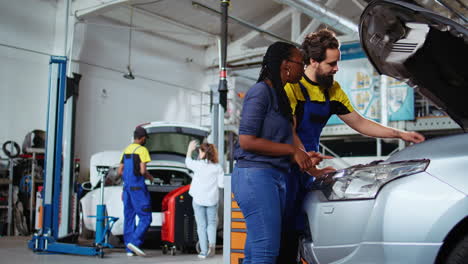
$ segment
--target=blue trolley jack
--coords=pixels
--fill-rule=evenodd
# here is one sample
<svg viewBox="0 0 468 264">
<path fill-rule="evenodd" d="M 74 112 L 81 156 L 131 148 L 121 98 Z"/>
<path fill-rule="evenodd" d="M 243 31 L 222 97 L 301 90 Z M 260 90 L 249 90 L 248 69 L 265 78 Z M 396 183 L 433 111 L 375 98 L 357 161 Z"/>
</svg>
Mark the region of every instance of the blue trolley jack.
<svg viewBox="0 0 468 264">
<path fill-rule="evenodd" d="M 96 226 L 95 241 L 93 247 L 82 246 L 74 244 L 57 242 L 55 238 L 51 236 L 51 232 L 44 234 L 40 232 L 35 234 L 34 235 L 31 241 L 29 241 L 28 246 L 35 252 L 65 253 L 67 254 L 86 255 L 104 257 L 104 248 L 114 248 L 110 243 L 109 245 L 108 239 L 114 224 L 119 218 L 118 217 L 106 216 L 106 206 L 104 203 L 104 175 L 109 171 L 107 167 L 98 166 L 97 169 L 101 177 L 101 185 L 100 189 L 101 193 L 101 203 L 97 205 L 96 211 L 98 215 L 89 217 L 96 217 Z"/>
</svg>

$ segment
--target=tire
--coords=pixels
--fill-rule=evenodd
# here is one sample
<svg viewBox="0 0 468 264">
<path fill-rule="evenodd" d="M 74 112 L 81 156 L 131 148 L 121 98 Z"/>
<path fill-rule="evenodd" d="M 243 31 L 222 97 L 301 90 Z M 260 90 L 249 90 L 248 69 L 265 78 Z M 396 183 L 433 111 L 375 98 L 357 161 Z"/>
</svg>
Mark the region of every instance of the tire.
<svg viewBox="0 0 468 264">
<path fill-rule="evenodd" d="M 446 264 L 466 264 L 468 259 L 468 236 L 466 236 L 459 242 L 458 242 L 454 249 L 450 252 L 447 258 Z"/>
<path fill-rule="evenodd" d="M 84 239 L 90 239 L 94 238 L 94 233 L 93 231 L 86 228 L 84 221 L 83 211 L 80 204 L 79 216 L 80 220 L 80 224 L 79 229 L 80 237 Z"/>
<path fill-rule="evenodd" d="M 200 242 L 198 241 L 196 244 L 195 248 L 197 253 L 198 254 L 202 253 L 201 252 Z"/>
<path fill-rule="evenodd" d="M 19 156 L 20 154 L 20 148 L 18 144 L 14 141 L 10 141 L 12 140 L 5 142 L 2 147 L 3 151 L 7 157 L 11 158 L 15 158 Z M 8 145 L 12 145 L 14 149 L 13 152 L 10 152 L 11 148 L 12 147 Z"/>
</svg>

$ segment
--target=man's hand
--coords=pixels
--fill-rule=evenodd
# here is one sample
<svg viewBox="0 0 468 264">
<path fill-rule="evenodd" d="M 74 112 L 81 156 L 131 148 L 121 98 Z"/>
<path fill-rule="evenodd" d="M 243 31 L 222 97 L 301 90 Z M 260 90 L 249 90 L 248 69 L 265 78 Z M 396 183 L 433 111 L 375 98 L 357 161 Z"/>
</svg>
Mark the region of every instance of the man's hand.
<svg viewBox="0 0 468 264">
<path fill-rule="evenodd" d="M 306 153 L 309 155 L 309 156 L 311 160 L 312 164 L 312 165 L 315 169 L 315 166 L 319 164 L 319 163 L 325 159 L 332 159 L 335 157 L 320 154 L 319 152 L 310 151 Z"/>
<path fill-rule="evenodd" d="M 336 169 L 330 166 L 321 169 L 314 167 L 308 170 L 307 173 L 308 173 L 313 176 L 318 180 L 322 180 L 323 179 L 325 174 L 336 171 Z"/>
<path fill-rule="evenodd" d="M 154 181 L 154 177 L 150 174 L 148 172 L 145 176 L 145 178 L 150 180 L 152 183 Z"/>
<path fill-rule="evenodd" d="M 415 143 L 419 143 L 424 141 L 425 139 L 425 137 L 419 133 L 411 131 L 403 131 L 401 132 L 400 133 L 400 138 L 405 141 Z"/>
</svg>

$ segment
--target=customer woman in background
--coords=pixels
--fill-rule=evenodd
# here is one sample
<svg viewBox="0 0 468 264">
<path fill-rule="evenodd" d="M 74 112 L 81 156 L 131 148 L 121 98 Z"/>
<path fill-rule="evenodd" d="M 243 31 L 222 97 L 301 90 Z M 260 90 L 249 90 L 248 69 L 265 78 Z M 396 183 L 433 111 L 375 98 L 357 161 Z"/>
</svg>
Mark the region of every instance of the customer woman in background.
<svg viewBox="0 0 468 264">
<path fill-rule="evenodd" d="M 204 143 L 200 145 L 198 152 L 198 160 L 192 160 L 192 152 L 197 148 L 197 141 L 193 140 L 189 144 L 185 161 L 187 168 L 193 171 L 193 177 L 189 192 L 193 199 L 193 206 L 197 228 L 197 233 L 199 238 L 200 250 L 199 258 L 204 258 L 215 254 L 217 219 L 217 212 L 219 196 L 219 188 L 223 188 L 223 180 L 224 172 L 218 161 L 218 153 L 216 147 L 212 144 Z"/>
<path fill-rule="evenodd" d="M 294 144 L 295 133 L 293 131 L 294 122 L 288 98 L 283 87 L 287 83 L 296 83 L 301 79 L 304 69 L 302 54 L 294 45 L 282 42 L 277 42 L 269 46 L 263 59 L 261 72 L 257 83 L 250 88 L 244 99 L 239 130 L 239 144 L 235 152 L 236 165 L 233 171 L 232 180 L 232 190 L 246 221 L 247 229 L 247 235 L 244 264 L 275 263 L 279 252 L 282 219 L 285 201 L 285 180 L 293 160 L 305 171 L 320 162 L 321 156 L 315 152 L 307 153 Z"/>
</svg>

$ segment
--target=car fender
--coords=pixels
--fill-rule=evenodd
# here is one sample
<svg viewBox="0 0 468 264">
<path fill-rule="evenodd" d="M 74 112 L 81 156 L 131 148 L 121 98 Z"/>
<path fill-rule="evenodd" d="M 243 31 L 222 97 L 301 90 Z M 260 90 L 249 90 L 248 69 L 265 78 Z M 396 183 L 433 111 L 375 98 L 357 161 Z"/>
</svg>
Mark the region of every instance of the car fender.
<svg viewBox="0 0 468 264">
<path fill-rule="evenodd" d="M 465 198 L 460 199 L 447 210 L 438 220 L 432 227 L 428 234 L 428 239 L 433 240 L 445 240 L 448 234 L 452 231 L 454 227 L 464 220 L 464 219 L 468 217 L 468 197 L 465 196 Z M 468 235 L 467 233 L 463 235 Z"/>
<path fill-rule="evenodd" d="M 466 196 L 445 183 L 425 172 L 420 173 L 400 178 L 386 184 L 379 193 L 366 231 L 362 241 L 376 241 L 391 242 L 414 243 L 442 243 L 445 236 L 450 230 L 450 224 L 454 225 L 459 217 L 450 221 L 447 218 L 442 226 L 436 225 L 446 217 L 450 218 L 452 216 L 446 214 L 455 207 L 459 209 L 458 203 L 463 200 Z M 464 213 L 468 212 L 465 207 Z"/>
</svg>

